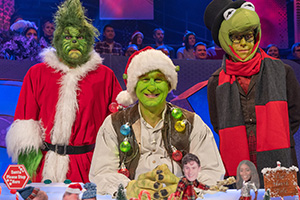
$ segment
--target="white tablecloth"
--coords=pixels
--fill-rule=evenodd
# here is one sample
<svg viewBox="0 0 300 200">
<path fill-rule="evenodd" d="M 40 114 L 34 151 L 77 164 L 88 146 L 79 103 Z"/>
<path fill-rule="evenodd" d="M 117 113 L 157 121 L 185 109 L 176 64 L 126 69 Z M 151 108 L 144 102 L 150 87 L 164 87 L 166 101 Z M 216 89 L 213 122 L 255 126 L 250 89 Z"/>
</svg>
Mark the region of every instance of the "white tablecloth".
<svg viewBox="0 0 300 200">
<path fill-rule="evenodd" d="M 37 183 L 33 183 L 26 185 L 29 186 L 37 187 L 39 188 L 47 193 L 49 198 L 48 200 L 61 200 L 67 186 L 69 185 L 62 183 L 53 183 L 49 184 Z M 240 196 L 240 191 L 236 190 L 227 190 L 227 192 L 221 192 L 213 194 L 205 194 L 204 197 L 205 200 L 238 200 Z M 15 194 L 11 194 L 9 190 L 4 183 L 0 183 L 0 188 L 1 186 L 2 190 L 0 197 L 0 200 L 13 200 L 17 199 Z M 109 195 L 97 195 L 97 200 L 110 200 L 113 198 Z M 264 191 L 263 189 L 260 189 L 258 195 L 258 200 L 262 200 L 263 199 Z M 290 197 L 284 197 L 284 200 L 294 200 L 299 198 L 288 196 Z M 280 198 L 272 198 L 272 200 L 280 200 Z M 20 200 L 22 200 L 22 197 L 19 197 Z M 254 197 L 254 192 L 252 194 Z"/>
</svg>

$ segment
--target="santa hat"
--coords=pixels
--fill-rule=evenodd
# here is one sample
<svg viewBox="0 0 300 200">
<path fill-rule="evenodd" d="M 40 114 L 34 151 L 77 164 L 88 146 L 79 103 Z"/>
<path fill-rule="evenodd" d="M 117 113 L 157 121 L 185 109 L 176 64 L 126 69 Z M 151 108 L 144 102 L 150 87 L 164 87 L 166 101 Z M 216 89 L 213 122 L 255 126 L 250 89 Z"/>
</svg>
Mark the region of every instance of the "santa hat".
<svg viewBox="0 0 300 200">
<path fill-rule="evenodd" d="M 142 37 L 143 39 L 144 37 L 143 33 L 137 30 L 137 31 L 134 32 L 131 37 L 131 41 L 132 41 L 134 37 L 138 34 L 140 34 Z"/>
<path fill-rule="evenodd" d="M 83 199 L 89 199 L 94 198 L 96 197 L 97 189 L 96 190 L 97 185 L 93 183 L 86 183 L 84 186 L 84 188 L 87 190 L 83 193 L 82 198 Z"/>
<path fill-rule="evenodd" d="M 26 187 L 20 190 L 18 190 L 18 192 L 22 197 L 25 200 L 33 200 L 37 195 L 37 194 L 40 190 L 39 188 L 35 188 L 31 186 L 27 186 L 29 187 Z"/>
<path fill-rule="evenodd" d="M 66 192 L 74 194 L 80 194 L 82 189 L 82 186 L 78 183 L 74 183 L 76 184 L 71 184 L 66 188 L 65 192 Z"/>
<path fill-rule="evenodd" d="M 125 71 L 123 75 L 124 81 L 127 86 L 127 90 L 123 91 L 119 93 L 116 99 L 118 103 L 124 106 L 128 106 L 132 104 L 137 101 L 137 97 L 135 92 L 135 88 L 140 76 L 152 71 L 158 70 L 164 74 L 171 86 L 170 91 L 176 88 L 178 79 L 177 78 L 177 71 L 180 69 L 174 65 L 171 59 L 162 52 L 163 51 L 153 49 L 153 48 L 148 46 L 143 49 L 132 54 L 128 60 Z"/>
</svg>

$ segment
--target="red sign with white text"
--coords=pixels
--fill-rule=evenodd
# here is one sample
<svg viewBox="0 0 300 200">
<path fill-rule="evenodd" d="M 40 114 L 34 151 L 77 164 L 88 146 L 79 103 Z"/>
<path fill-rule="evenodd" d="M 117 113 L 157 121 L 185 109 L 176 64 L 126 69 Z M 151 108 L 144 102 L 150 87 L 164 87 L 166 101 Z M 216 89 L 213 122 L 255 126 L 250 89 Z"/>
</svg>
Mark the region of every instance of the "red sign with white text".
<svg viewBox="0 0 300 200">
<path fill-rule="evenodd" d="M 24 188 L 28 181 L 30 177 L 28 174 L 24 165 L 9 165 L 2 177 L 6 185 L 10 190 L 15 189 L 20 189 Z"/>
</svg>

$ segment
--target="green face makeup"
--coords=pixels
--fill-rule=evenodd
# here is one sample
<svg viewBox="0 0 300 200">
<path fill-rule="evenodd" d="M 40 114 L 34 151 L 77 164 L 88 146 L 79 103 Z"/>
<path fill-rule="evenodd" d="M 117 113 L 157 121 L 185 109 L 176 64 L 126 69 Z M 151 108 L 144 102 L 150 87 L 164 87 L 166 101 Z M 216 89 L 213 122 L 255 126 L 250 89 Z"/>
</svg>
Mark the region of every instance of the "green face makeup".
<svg viewBox="0 0 300 200">
<path fill-rule="evenodd" d="M 244 62 L 252 59 L 259 45 L 261 32 L 260 27 L 260 21 L 258 16 L 255 11 L 243 8 L 238 8 L 230 18 L 222 22 L 219 32 L 219 39 L 221 46 L 227 54 L 229 54 L 234 60 Z M 254 35 L 254 39 L 251 41 L 248 40 L 246 33 L 252 30 L 255 30 L 256 35 Z M 239 43 L 233 43 L 231 39 L 241 39 Z M 245 48 L 241 47 L 246 45 L 249 46 Z M 250 52 L 246 51 L 251 48 Z M 232 38 L 233 34 L 236 38 Z M 241 51 L 237 51 L 238 48 Z M 240 47 L 236 47 L 239 45 Z"/>
<path fill-rule="evenodd" d="M 74 27 L 66 27 L 63 32 L 62 36 L 61 37 L 61 47 L 62 47 L 60 51 L 57 51 L 58 55 L 62 58 L 65 63 L 70 66 L 75 67 L 84 63 L 88 60 L 89 56 L 88 55 L 90 49 L 88 47 L 86 39 L 83 34 L 80 30 Z"/>
<path fill-rule="evenodd" d="M 169 90 L 169 84 L 164 74 L 159 71 L 152 71 L 140 77 L 136 87 L 136 94 L 141 104 L 146 108 L 150 109 L 157 108 L 161 108 L 165 106 L 166 100 Z"/>
</svg>

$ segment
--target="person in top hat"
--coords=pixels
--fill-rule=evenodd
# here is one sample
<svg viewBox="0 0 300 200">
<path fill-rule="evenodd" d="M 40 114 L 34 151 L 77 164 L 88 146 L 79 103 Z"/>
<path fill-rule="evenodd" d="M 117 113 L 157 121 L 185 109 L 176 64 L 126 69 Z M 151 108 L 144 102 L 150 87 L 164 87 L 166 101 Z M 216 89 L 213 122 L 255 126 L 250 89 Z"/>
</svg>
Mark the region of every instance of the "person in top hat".
<svg viewBox="0 0 300 200">
<path fill-rule="evenodd" d="M 226 53 L 223 60 L 221 68 L 214 72 L 210 78 L 208 84 L 208 99 L 211 121 L 215 131 L 220 135 L 220 152 L 226 171 L 226 175 L 236 175 L 236 169 L 239 163 L 243 160 L 250 160 L 257 166 L 258 172 L 267 167 L 276 167 L 276 160 L 282 162 L 284 166 L 288 167 L 292 165 L 297 165 L 295 150 L 295 143 L 293 136 L 299 128 L 300 120 L 300 88 L 297 80 L 291 67 L 283 63 L 281 60 L 268 56 L 259 46 L 261 38 L 261 26 L 259 17 L 255 11 L 255 7 L 252 3 L 241 0 L 234 1 L 228 0 L 213 0 L 206 8 L 204 16 L 205 25 L 210 30 L 215 43 L 223 48 Z M 262 175 L 260 173 L 260 186 L 264 187 Z"/>
<path fill-rule="evenodd" d="M 120 183 L 124 185 L 126 188 L 128 198 L 135 197 L 135 199 L 143 187 L 149 191 L 153 199 L 163 198 L 167 197 L 176 190 L 177 184 L 182 173 L 180 162 L 183 156 L 187 153 L 194 153 L 199 157 L 202 164 L 202 170 L 197 177 L 199 181 L 211 185 L 216 183 L 216 181 L 222 179 L 224 174 L 224 169 L 212 132 L 197 114 L 188 111 L 166 102 L 167 93 L 176 88 L 177 82 L 177 72 L 172 60 L 161 51 L 147 47 L 137 52 L 130 57 L 125 70 L 124 78 L 126 78 L 127 90 L 121 92 L 117 97 L 117 102 L 124 106 L 129 106 L 128 108 L 108 116 L 101 127 L 98 133 L 96 144 L 89 177 L 92 182 L 96 183 L 100 194 L 114 194 L 117 190 Z"/>
<path fill-rule="evenodd" d="M 48 200 L 48 195 L 43 191 L 38 188 L 32 187 L 33 186 L 29 186 L 27 187 L 26 187 L 22 189 L 18 190 L 18 192 L 23 199 L 26 200 Z"/>
</svg>

